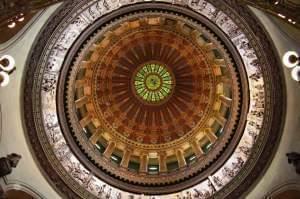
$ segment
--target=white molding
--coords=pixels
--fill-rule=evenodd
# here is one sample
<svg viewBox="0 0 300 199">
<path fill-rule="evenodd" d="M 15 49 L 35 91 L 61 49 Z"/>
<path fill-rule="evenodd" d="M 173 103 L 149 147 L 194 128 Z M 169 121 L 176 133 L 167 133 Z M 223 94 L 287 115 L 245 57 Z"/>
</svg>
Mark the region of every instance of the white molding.
<svg viewBox="0 0 300 199">
<path fill-rule="evenodd" d="M 46 9 L 43 10 L 39 12 L 35 15 L 33 17 L 19 32 L 10 39 L 7 41 L 1 44 L 0 45 L 0 51 L 5 51 L 12 47 L 12 46 L 24 37 L 26 32 L 37 22 L 44 13 Z"/>
<path fill-rule="evenodd" d="M 9 182 L 6 177 L 3 178 L 4 182 L 4 186 L 2 187 L 5 193 L 6 192 L 10 190 L 17 190 L 22 191 L 28 194 L 34 198 L 37 199 L 41 199 L 45 198 L 43 195 L 36 190 L 35 190 L 29 185 L 23 182 L 19 181 L 13 182 Z"/>
<path fill-rule="evenodd" d="M 276 186 L 264 196 L 265 199 L 272 198 L 277 195 L 284 192 L 284 191 L 291 190 L 296 190 L 300 191 L 300 182 L 295 180 L 291 181 L 288 181 L 277 186 Z"/>
</svg>

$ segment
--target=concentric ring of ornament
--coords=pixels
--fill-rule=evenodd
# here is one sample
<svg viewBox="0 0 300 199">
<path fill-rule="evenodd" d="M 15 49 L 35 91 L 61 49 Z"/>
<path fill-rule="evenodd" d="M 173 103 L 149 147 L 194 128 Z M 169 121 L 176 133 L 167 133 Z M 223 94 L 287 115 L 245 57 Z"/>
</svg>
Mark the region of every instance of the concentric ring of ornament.
<svg viewBox="0 0 300 199">
<path fill-rule="evenodd" d="M 85 46 L 111 46 L 107 52 L 103 50 L 94 50 L 88 47 L 83 50 L 88 57 L 82 54 L 75 65 L 81 67 L 81 70 L 88 70 L 85 75 L 76 80 L 75 79 L 78 69 L 74 69 L 69 85 L 74 85 L 75 80 L 80 85 L 75 88 L 82 87 L 84 91 L 78 90 L 76 100 L 80 106 L 86 104 L 82 102 L 89 98 L 91 86 L 96 85 L 92 90 L 94 101 L 86 105 L 86 109 L 89 114 L 85 114 L 80 118 L 76 119 L 71 126 L 75 126 L 79 123 L 86 124 L 85 119 L 97 112 L 98 117 L 89 117 L 97 130 L 97 123 L 106 124 L 106 131 L 113 132 L 118 138 L 119 132 L 123 132 L 123 140 L 131 140 L 135 138 L 138 143 L 150 144 L 169 143 L 177 139 L 184 140 L 190 133 L 195 134 L 199 132 L 199 128 L 207 123 L 209 115 L 212 117 L 219 117 L 211 114 L 212 110 L 218 110 L 213 107 L 216 100 L 216 91 L 211 89 L 215 81 L 213 76 L 220 76 L 221 72 L 215 73 L 210 65 L 217 66 L 225 63 L 220 60 L 215 60 L 213 53 L 208 48 L 208 55 L 190 46 L 190 43 L 173 33 L 165 32 L 144 32 L 130 33 L 127 37 L 126 32 L 121 36 L 122 40 L 118 41 L 115 35 L 109 44 L 109 36 L 102 41 L 97 43 L 93 43 L 100 39 L 96 37 Z M 172 52 L 169 57 L 177 57 L 183 52 L 188 53 L 183 57 L 179 56 L 181 62 L 173 63 L 174 67 L 179 67 L 175 71 L 177 76 L 176 88 L 178 91 L 168 102 L 169 106 L 160 106 L 154 109 L 155 112 L 151 127 L 151 112 L 147 110 L 154 107 L 148 107 L 138 101 L 135 100 L 132 90 L 128 90 L 128 78 L 124 76 L 123 70 L 127 67 L 119 57 L 132 57 L 131 52 L 137 54 L 141 51 L 145 51 L 150 47 L 147 40 L 144 46 L 145 50 L 140 50 L 131 44 L 144 44 L 144 38 L 150 38 L 155 41 L 158 40 L 162 47 L 154 51 L 161 51 Z M 96 77 L 95 82 L 84 86 L 85 79 L 90 79 L 89 74 L 102 74 Z M 162 132 L 167 135 L 162 137 L 158 137 L 154 140 L 149 140 L 146 135 L 152 133 L 162 134 Z M 73 99 L 74 88 L 70 87 L 69 95 L 68 99 Z M 94 59 L 102 61 L 96 64 L 102 67 L 88 67 L 94 65 Z M 176 42 L 171 42 L 172 46 L 168 45 L 170 38 L 177 38 Z M 138 58 L 137 62 L 133 67 L 139 63 L 144 63 L 143 58 Z M 161 150 L 172 146 L 172 144 L 166 144 L 166 146 L 160 146 Z M 189 67 L 183 71 L 181 63 L 185 64 Z M 75 128 L 79 133 L 84 125 L 82 125 Z M 199 56 L 199 59 L 188 59 L 193 56 Z M 131 50 L 127 51 L 125 46 L 131 46 Z M 164 54 L 158 56 L 159 60 L 163 59 Z M 139 21 L 132 21 L 133 27 Z M 233 93 L 234 98 L 238 98 L 237 93 Z M 74 108 L 70 106 L 71 116 Z M 133 148 L 139 145 L 132 143 Z M 116 31 L 119 31 L 120 27 L 116 26 Z M 128 67 L 126 70 L 130 71 L 132 66 Z M 196 83 L 195 76 L 200 83 Z M 144 148 L 151 149 L 150 145 Z M 181 51 L 178 49 L 185 49 L 185 51 Z M 113 78 L 111 79 L 111 73 L 113 73 Z M 210 63 L 202 60 L 209 60 Z M 228 79 L 235 79 L 233 76 Z M 195 65 L 200 67 L 190 67 Z M 137 111 L 136 117 L 133 115 Z M 172 25 L 169 29 L 173 30 Z M 165 29 L 169 26 L 163 26 Z M 147 37 L 143 35 L 147 33 Z M 196 52 L 200 54 L 193 54 Z M 124 73 L 127 75 L 131 73 Z"/>
<path fill-rule="evenodd" d="M 118 178 L 125 179 L 131 182 L 143 184 L 161 185 L 167 183 L 173 183 L 195 174 L 209 166 L 224 149 L 234 130 L 239 104 L 238 81 L 230 59 L 222 45 L 216 40 L 212 34 L 199 24 L 195 24 L 181 16 L 176 16 L 172 14 L 152 11 L 133 14 L 124 17 L 94 34 L 77 56 L 76 60 L 71 69 L 67 92 L 68 108 L 65 112 L 69 113 L 70 122 L 77 141 L 82 149 L 97 165 Z M 131 74 L 133 81 L 137 70 L 150 60 L 155 60 L 172 67 L 168 69 L 176 81 L 173 93 L 165 103 L 160 106 L 154 107 L 135 99 L 135 88 L 130 88 Z M 158 159 L 167 151 L 167 165 L 173 161 L 171 157 L 183 150 L 185 158 L 198 161 L 192 165 L 195 161 L 178 171 L 167 170 L 163 172 L 165 177 L 152 175 L 149 170 L 147 178 L 127 169 L 128 161 L 125 165 L 117 159 L 122 159 L 122 154 L 128 154 L 126 149 L 135 149 L 131 155 L 152 154 L 152 159 Z M 170 103 L 182 109 L 175 112 L 171 109 L 172 118 L 168 117 L 163 111 L 168 109 Z M 154 114 L 154 127 L 149 124 L 151 110 L 161 114 L 162 120 Z M 146 110 L 146 115 L 142 121 L 140 116 L 135 118 L 129 113 L 135 113 Z M 174 135 L 169 138 L 165 136 L 160 139 L 156 139 L 156 135 L 167 134 Z M 182 28 L 176 28 L 179 24 L 190 28 L 188 32 Z M 128 108 L 140 105 L 139 109 Z M 210 153 L 202 151 L 201 147 L 205 148 Z M 217 125 L 219 129 L 213 129 L 213 124 Z M 149 169 L 153 168 L 153 161 L 149 165 Z M 138 164 L 143 165 L 140 161 L 134 160 Z M 122 105 L 122 101 L 126 101 L 125 106 Z M 117 169 L 121 165 L 126 168 Z M 87 99 L 94 96 L 92 101 Z M 217 136 L 217 131 L 222 132 Z M 240 133 L 235 133 L 237 138 Z M 111 164 L 111 160 L 116 161 Z"/>
<path fill-rule="evenodd" d="M 28 71 L 26 84 L 31 86 L 25 87 L 25 93 L 32 93 L 33 95 L 24 95 L 26 103 L 35 105 L 33 106 L 25 106 L 27 125 L 30 135 L 35 134 L 39 136 L 32 136 L 32 142 L 38 140 L 38 144 L 33 144 L 33 147 L 43 149 L 45 153 L 38 156 L 44 168 L 48 168 L 52 172 L 54 168 L 49 168 L 47 164 L 43 162 L 44 158 L 56 169 L 52 176 L 56 176 L 57 187 L 72 192 L 67 192 L 71 197 L 75 193 L 83 198 L 96 196 L 101 197 L 105 195 L 115 198 L 129 197 L 137 194 L 125 192 L 107 184 L 84 167 L 68 146 L 59 126 L 56 111 L 56 100 L 55 93 L 62 63 L 69 49 L 83 30 L 84 30 L 98 18 L 121 7 L 121 6 L 136 3 L 127 1 L 100 1 L 88 3 L 82 1 L 69 3 L 64 15 L 65 21 L 60 22 L 57 18 L 53 23 L 61 23 L 60 28 L 54 31 L 57 37 L 52 37 L 47 46 L 37 46 L 38 52 L 42 52 L 42 49 L 50 49 L 43 53 L 44 59 L 34 56 L 32 68 Z M 234 20 L 235 14 L 229 15 L 230 9 L 223 3 L 212 1 L 204 1 L 197 3 L 193 2 L 186 5 L 200 15 L 215 23 L 232 41 L 241 57 L 247 72 L 250 89 L 250 97 L 251 101 L 244 134 L 232 155 L 221 168 L 199 184 L 185 190 L 196 197 L 203 195 L 207 196 L 229 194 L 236 189 L 246 190 L 241 186 L 237 188 L 242 180 L 233 181 L 237 175 L 241 179 L 245 179 L 250 172 L 249 165 L 256 161 L 265 145 L 271 123 L 271 117 L 277 117 L 273 120 L 277 123 L 278 115 L 269 115 L 277 110 L 270 110 L 270 103 L 274 103 L 277 98 L 271 98 L 266 93 L 272 92 L 273 87 L 264 88 L 265 81 L 270 87 L 270 78 L 264 75 L 274 75 L 278 73 L 270 73 L 277 67 L 264 67 L 260 62 L 268 65 L 264 58 L 256 52 L 263 52 L 260 47 L 256 45 L 256 39 L 242 22 Z M 78 3 L 82 5 L 77 8 L 78 14 L 65 14 Z M 181 192 L 168 195 L 161 195 L 160 198 L 172 198 Z M 281 97 L 280 90 L 276 90 L 276 96 Z M 268 118 L 264 118 L 265 110 L 269 114 Z M 276 127 L 273 133 L 280 130 Z M 50 26 L 50 30 L 54 30 L 54 26 Z M 66 182 L 66 186 L 59 178 Z M 274 85 L 281 84 L 275 81 Z M 34 126 L 31 122 L 36 121 Z M 32 77 L 37 78 L 32 81 Z M 226 185 L 227 190 L 223 189 Z"/>
<path fill-rule="evenodd" d="M 137 72 L 134 77 L 133 82 L 134 87 L 136 92 L 139 97 L 147 102 L 153 103 L 157 103 L 160 102 L 169 96 L 174 86 L 174 81 L 171 74 L 170 73 L 166 68 L 165 66 L 161 65 L 158 63 L 149 63 L 144 65 L 137 71 Z"/>
</svg>

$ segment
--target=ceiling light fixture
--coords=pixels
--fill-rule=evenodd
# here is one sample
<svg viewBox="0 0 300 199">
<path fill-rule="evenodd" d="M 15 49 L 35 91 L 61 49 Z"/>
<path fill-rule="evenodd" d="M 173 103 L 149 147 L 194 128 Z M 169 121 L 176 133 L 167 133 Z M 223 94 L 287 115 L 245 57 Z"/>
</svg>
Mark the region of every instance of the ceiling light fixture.
<svg viewBox="0 0 300 199">
<path fill-rule="evenodd" d="M 20 22 L 21 22 L 25 20 L 25 19 L 26 18 L 22 17 L 17 20 Z"/>
<path fill-rule="evenodd" d="M 15 61 L 13 57 L 9 55 L 3 55 L 0 59 L 0 87 L 4 87 L 8 85 L 9 81 L 10 80 L 9 75 L 15 68 Z"/>
<path fill-rule="evenodd" d="M 287 68 L 291 68 L 292 70 L 291 75 L 294 81 L 300 82 L 300 58 L 298 53 L 294 51 L 289 51 L 285 53 L 282 59 L 283 63 Z"/>
<path fill-rule="evenodd" d="M 289 51 L 285 53 L 282 59 L 284 65 L 288 68 L 292 68 L 298 65 L 300 61 L 299 56 L 299 54 L 297 52 L 293 51 Z"/>
<path fill-rule="evenodd" d="M 8 25 L 9 28 L 13 28 L 17 25 L 15 24 L 17 23 L 13 22 L 9 24 Z"/>
<path fill-rule="evenodd" d="M 13 57 L 9 55 L 3 55 L 0 59 L 0 69 L 1 71 L 10 72 L 15 68 L 15 61 Z"/>
<path fill-rule="evenodd" d="M 279 13 L 278 12 L 278 16 L 284 19 L 287 17 L 283 15 Z"/>
<path fill-rule="evenodd" d="M 291 74 L 291 75 L 294 80 L 298 82 L 300 82 L 300 66 L 295 67 L 292 71 Z"/>
<path fill-rule="evenodd" d="M 1 71 L 0 74 L 0 87 L 6 87 L 8 84 L 10 79 L 8 74 L 5 72 Z"/>
</svg>

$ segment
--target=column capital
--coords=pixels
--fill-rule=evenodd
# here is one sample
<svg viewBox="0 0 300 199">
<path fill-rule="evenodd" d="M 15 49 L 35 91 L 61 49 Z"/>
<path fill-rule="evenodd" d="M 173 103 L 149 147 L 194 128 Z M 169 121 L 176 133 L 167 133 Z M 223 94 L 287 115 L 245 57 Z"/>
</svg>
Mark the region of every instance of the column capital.
<svg viewBox="0 0 300 199">
<path fill-rule="evenodd" d="M 92 144 L 95 145 L 100 138 L 103 132 L 103 130 L 101 129 L 97 129 L 94 134 L 89 138 L 91 139 L 89 139 Z"/>
<path fill-rule="evenodd" d="M 211 143 L 215 143 L 218 138 L 214 133 L 211 128 L 207 128 L 206 130 L 205 128 L 205 134 Z"/>
<path fill-rule="evenodd" d="M 199 157 L 203 155 L 204 155 L 204 153 L 199 143 L 197 142 L 199 141 L 193 140 L 190 142 L 190 144 L 196 156 Z"/>
<path fill-rule="evenodd" d="M 180 168 L 186 166 L 186 162 L 183 151 L 182 149 L 177 149 L 176 151 L 176 155 L 178 162 L 178 164 Z"/>
<path fill-rule="evenodd" d="M 159 172 L 167 172 L 167 163 L 166 165 L 167 153 L 165 152 L 159 152 L 159 159 L 158 157 L 159 161 Z"/>
<path fill-rule="evenodd" d="M 147 152 L 142 152 L 140 155 L 140 172 L 145 173 L 148 171 L 148 166 L 149 156 Z"/>
<path fill-rule="evenodd" d="M 116 146 L 116 142 L 114 141 L 109 141 L 108 145 L 105 150 L 103 154 L 103 156 L 109 159 L 111 156 Z"/>
<path fill-rule="evenodd" d="M 128 168 L 128 163 L 129 165 L 130 158 L 133 152 L 133 150 L 128 148 L 127 147 L 124 151 L 124 152 L 121 163 L 120 162 L 120 166 L 125 167 L 123 168 Z"/>
</svg>

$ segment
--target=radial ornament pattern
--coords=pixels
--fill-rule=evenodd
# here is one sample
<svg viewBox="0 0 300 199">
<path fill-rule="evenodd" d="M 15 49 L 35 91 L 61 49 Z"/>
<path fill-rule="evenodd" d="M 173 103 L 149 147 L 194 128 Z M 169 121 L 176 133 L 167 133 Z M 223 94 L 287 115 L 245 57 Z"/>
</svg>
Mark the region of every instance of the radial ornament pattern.
<svg viewBox="0 0 300 199">
<path fill-rule="evenodd" d="M 74 63 L 70 68 L 69 79 L 65 95 L 68 100 L 66 105 L 70 126 L 81 149 L 87 154 L 97 167 L 118 178 L 141 185 L 161 186 L 167 183 L 172 184 L 179 180 L 183 181 L 186 176 L 195 175 L 208 167 L 226 147 L 226 142 L 232 138 L 240 108 L 239 79 L 227 51 L 214 35 L 208 31 L 204 27 L 181 15 L 171 12 L 154 10 L 132 13 L 124 16 L 103 28 L 93 35 L 79 52 Z M 163 100 L 155 101 L 155 91 L 162 92 L 158 98 Z M 164 180 L 157 174 L 165 174 Z M 235 133 L 234 137 L 239 137 L 240 133 Z M 137 190 L 144 189 L 137 186 Z"/>
<path fill-rule="evenodd" d="M 155 63 L 150 63 L 143 65 L 137 72 L 133 80 L 136 93 L 144 100 L 148 102 L 157 103 L 169 96 L 171 92 L 174 85 L 174 81 L 170 73 L 165 67 L 159 64 Z"/>
<path fill-rule="evenodd" d="M 25 118 L 31 143 L 43 168 L 46 169 L 52 181 L 69 197 L 96 198 L 127 198 L 138 197 L 142 194 L 159 198 L 177 198 L 182 195 L 189 198 L 222 198 L 245 192 L 250 187 L 244 180 L 257 176 L 261 171 L 260 164 L 265 165 L 266 158 L 274 149 L 265 144 L 269 141 L 277 142 L 281 127 L 282 108 L 273 108 L 282 98 L 281 74 L 275 59 L 266 59 L 275 55 L 262 29 L 256 37 L 243 18 L 243 14 L 247 13 L 248 23 L 256 23 L 248 9 L 239 6 L 233 1 L 157 1 L 153 2 L 118 0 L 110 1 L 102 0 L 90 2 L 86 0 L 64 3 L 61 9 L 47 25 L 32 54 L 27 72 L 24 99 Z M 262 46 L 269 47 L 270 51 L 263 50 Z M 232 12 L 230 6 L 240 12 Z"/>
</svg>

